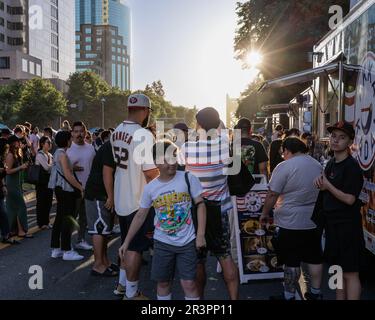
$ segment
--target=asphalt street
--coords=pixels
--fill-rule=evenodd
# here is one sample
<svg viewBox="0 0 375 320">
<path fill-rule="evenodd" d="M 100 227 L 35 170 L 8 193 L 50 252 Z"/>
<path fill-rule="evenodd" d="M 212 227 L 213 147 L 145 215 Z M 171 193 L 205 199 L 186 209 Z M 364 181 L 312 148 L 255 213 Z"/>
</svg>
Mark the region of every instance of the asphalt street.
<svg viewBox="0 0 375 320">
<path fill-rule="evenodd" d="M 34 234 L 35 238 L 22 240 L 21 245 L 11 246 L 0 246 L 0 299 L 29 299 L 48 300 L 52 299 L 65 300 L 119 300 L 112 294 L 118 278 L 110 278 L 94 277 L 89 274 L 93 263 L 93 252 L 79 251 L 85 256 L 85 260 L 74 262 L 50 258 L 50 242 L 51 230 L 40 231 L 34 226 L 31 230 Z M 274 280 L 250 281 L 249 283 L 240 285 L 240 299 L 266 300 L 272 295 L 279 295 L 282 291 L 282 284 L 281 279 Z M 221 274 L 216 273 L 216 260 L 210 256 L 207 262 L 207 276 L 206 299 L 215 300 L 228 300 L 226 289 Z M 140 287 L 144 294 L 154 300 L 156 295 L 154 282 L 150 280 L 150 270 L 152 258 L 149 253 L 145 253 L 144 257 L 148 264 L 142 267 Z M 43 272 L 43 288 L 32 290 L 29 286 L 29 279 L 34 274 L 29 273 L 30 266 L 40 266 Z M 365 280 L 363 282 L 363 299 L 375 299 L 375 283 Z M 120 244 L 119 236 L 114 236 L 109 245 L 109 255 L 113 262 L 117 262 L 117 251 Z M 32 196 L 28 198 L 29 216 L 30 225 L 35 225 L 35 200 Z M 327 271 L 323 283 L 324 299 L 334 299 L 334 291 L 328 289 Z M 173 299 L 183 299 L 183 294 L 177 279 L 173 288 Z M 76 240 L 76 235 L 73 235 L 73 244 Z M 302 291 L 304 286 L 301 280 Z M 56 208 L 53 208 L 52 216 Z M 88 236 L 88 242 L 92 241 Z"/>
</svg>

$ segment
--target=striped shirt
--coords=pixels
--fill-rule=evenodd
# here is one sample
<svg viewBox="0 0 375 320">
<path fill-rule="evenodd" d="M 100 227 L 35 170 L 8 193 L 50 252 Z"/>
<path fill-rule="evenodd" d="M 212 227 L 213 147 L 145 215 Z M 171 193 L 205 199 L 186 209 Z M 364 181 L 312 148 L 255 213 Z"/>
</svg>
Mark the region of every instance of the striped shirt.
<svg viewBox="0 0 375 320">
<path fill-rule="evenodd" d="M 226 171 L 228 165 L 231 161 L 229 154 L 229 143 L 224 139 L 219 137 L 219 138 L 211 140 L 187 141 L 181 148 L 178 158 L 179 164 L 187 166 L 185 170 L 190 172 L 198 178 L 199 178 L 203 188 L 203 198 L 213 201 L 221 201 L 222 212 L 225 213 L 232 208 L 232 204 L 227 182 L 227 175 Z"/>
</svg>

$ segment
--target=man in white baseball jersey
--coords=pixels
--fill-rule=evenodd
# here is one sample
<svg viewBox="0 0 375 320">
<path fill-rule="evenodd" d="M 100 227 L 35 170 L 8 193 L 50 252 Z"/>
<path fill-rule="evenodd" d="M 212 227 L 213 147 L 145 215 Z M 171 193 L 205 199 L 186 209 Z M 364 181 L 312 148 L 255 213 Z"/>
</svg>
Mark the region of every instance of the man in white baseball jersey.
<svg viewBox="0 0 375 320">
<path fill-rule="evenodd" d="M 149 98 L 143 94 L 134 94 L 129 96 L 128 101 L 128 119 L 122 122 L 113 133 L 111 137 L 111 141 L 116 167 L 114 183 L 114 207 L 119 219 L 122 244 L 125 239 L 127 232 L 134 217 L 139 208 L 141 196 L 146 183 L 156 178 L 159 174 L 158 170 L 154 164 L 152 154 L 152 149 L 154 142 L 154 138 L 151 132 L 145 129 L 148 123 L 151 110 L 151 103 Z M 138 289 L 138 282 L 142 259 L 142 252 L 148 249 L 152 243 L 153 215 L 149 214 L 145 222 L 129 246 L 125 259 L 121 262 L 121 266 L 119 283 L 114 293 L 117 295 L 125 294 L 123 299 L 146 299 Z"/>
</svg>

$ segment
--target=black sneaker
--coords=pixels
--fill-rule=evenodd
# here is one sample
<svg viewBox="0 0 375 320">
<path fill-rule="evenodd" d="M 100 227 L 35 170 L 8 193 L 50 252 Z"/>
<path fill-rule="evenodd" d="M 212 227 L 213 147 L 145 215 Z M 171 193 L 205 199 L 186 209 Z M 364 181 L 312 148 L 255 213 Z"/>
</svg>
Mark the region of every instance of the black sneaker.
<svg viewBox="0 0 375 320">
<path fill-rule="evenodd" d="M 305 300 L 323 300 L 323 295 L 321 294 L 315 294 L 310 292 L 306 292 L 304 296 Z"/>
<path fill-rule="evenodd" d="M 284 295 L 285 294 L 281 294 L 281 295 L 274 296 L 270 296 L 269 299 L 270 300 L 281 300 L 290 301 L 294 301 L 295 299 L 295 297 L 292 298 L 287 300 Z"/>
</svg>

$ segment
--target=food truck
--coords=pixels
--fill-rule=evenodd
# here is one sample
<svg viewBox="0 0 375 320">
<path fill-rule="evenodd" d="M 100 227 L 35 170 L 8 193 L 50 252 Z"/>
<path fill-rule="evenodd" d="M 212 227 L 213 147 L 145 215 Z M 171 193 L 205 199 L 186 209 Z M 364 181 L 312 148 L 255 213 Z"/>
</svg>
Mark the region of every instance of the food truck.
<svg viewBox="0 0 375 320">
<path fill-rule="evenodd" d="M 354 3 L 350 11 L 339 26 L 327 34 L 314 46 L 312 55 L 313 59 L 313 68 L 267 81 L 262 85 L 261 90 L 269 88 L 279 88 L 295 84 L 305 83 L 309 84 L 308 92 L 312 99 L 311 107 L 304 111 L 312 114 L 303 114 L 306 120 L 311 119 L 311 131 L 323 142 L 328 140 L 327 127 L 339 121 L 345 120 L 352 123 L 356 134 L 353 146 L 353 154 L 363 171 L 365 182 L 361 196 L 364 205 L 362 208 L 364 237 L 367 249 L 375 255 L 375 172 L 374 168 L 375 152 L 375 0 L 363 0 Z"/>
</svg>

